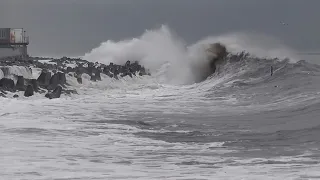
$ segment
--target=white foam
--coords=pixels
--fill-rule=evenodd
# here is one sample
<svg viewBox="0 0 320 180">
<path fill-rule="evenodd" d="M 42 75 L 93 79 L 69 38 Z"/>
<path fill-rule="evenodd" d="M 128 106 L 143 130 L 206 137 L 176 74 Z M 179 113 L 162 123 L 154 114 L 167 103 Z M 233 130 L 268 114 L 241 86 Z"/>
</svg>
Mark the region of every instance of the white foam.
<svg viewBox="0 0 320 180">
<path fill-rule="evenodd" d="M 0 68 L 0 79 L 4 78 L 4 74 L 2 70 Z"/>
<path fill-rule="evenodd" d="M 85 54 L 84 58 L 94 62 L 98 61 L 107 64 L 111 62 L 123 64 L 128 60 L 134 61 L 138 61 L 143 65 L 150 69 L 152 74 L 156 74 L 161 75 L 160 79 L 164 82 L 174 84 L 191 84 L 199 80 L 208 71 L 209 55 L 206 51 L 210 44 L 220 42 L 226 46 L 228 51 L 236 53 L 245 50 L 253 55 L 261 57 L 278 58 L 289 58 L 293 61 L 299 60 L 299 58 L 294 51 L 278 42 L 274 38 L 261 34 L 232 33 L 219 36 L 211 36 L 204 39 L 189 46 L 188 46 L 178 37 L 174 35 L 167 26 L 162 26 L 161 28 L 153 30 L 147 30 L 144 34 L 137 38 L 129 39 L 117 42 L 110 40 L 103 42 L 100 46 Z"/>
<path fill-rule="evenodd" d="M 289 58 L 292 62 L 296 62 L 301 59 L 298 55 L 295 50 L 287 46 L 281 42 L 277 40 L 277 38 L 265 34 L 257 33 L 233 32 L 234 33 L 229 33 L 217 36 L 210 36 L 203 39 L 196 43 L 196 46 L 200 45 L 205 46 L 211 42 L 220 42 L 224 44 L 227 48 L 229 52 L 235 53 L 239 53 L 243 51 L 249 52 L 250 54 L 258 57 L 273 58 L 278 58 L 282 59 Z"/>
<path fill-rule="evenodd" d="M 34 68 L 33 66 L 32 71 L 32 77 L 33 79 L 37 79 L 40 75 L 42 71 L 42 69 L 40 68 Z"/>
<path fill-rule="evenodd" d="M 45 59 L 46 60 L 37 60 L 40 62 L 46 64 L 50 64 L 54 65 L 58 63 L 54 62 L 51 61 L 53 60 L 49 59 L 49 60 Z"/>
<path fill-rule="evenodd" d="M 317 176 L 319 165 L 302 164 L 311 160 L 306 157 L 283 157 L 268 159 L 241 158 L 223 155 L 235 151 L 234 149 L 226 148 L 223 142 L 199 143 L 172 143 L 142 137 L 134 133 L 158 133 L 157 129 L 143 129 L 131 125 L 107 123 L 112 121 L 130 120 L 137 116 L 139 121 L 153 113 L 152 118 L 161 118 L 164 112 L 175 114 L 184 113 L 184 117 L 196 113 L 206 114 L 210 112 L 213 116 L 212 108 L 217 108 L 210 104 L 200 104 L 205 102 L 197 93 L 196 85 L 184 86 L 182 87 L 152 83 L 155 80 L 149 77 L 122 78 L 118 81 L 102 75 L 102 82 L 90 82 L 88 76 L 83 75 L 84 84 L 76 86 L 75 77 L 66 76 L 69 83 L 73 83 L 81 95 L 68 97 L 64 95 L 59 99 L 49 100 L 38 94 L 29 98 L 21 96 L 16 99 L 6 99 L 0 98 L 0 142 L 4 145 L 1 149 L 0 176 L 5 179 L 43 179 L 47 178 L 92 179 L 166 179 L 258 179 L 282 179 Z M 278 165 L 262 163 L 269 160 L 283 161 Z M 295 161 L 303 163 L 297 167 L 294 163 L 285 164 L 286 162 Z M 176 131 L 182 133 L 188 131 Z M 168 132 L 162 130 L 158 132 Z"/>
<path fill-rule="evenodd" d="M 13 65 L 15 66 L 5 66 L 1 68 L 6 69 L 7 73 L 8 74 L 4 74 L 2 70 L 2 74 L 7 77 L 10 77 L 15 75 L 18 76 L 23 76 L 25 78 L 32 78 L 32 74 L 31 69 L 28 68 L 30 67 L 19 66 Z"/>
<path fill-rule="evenodd" d="M 256 111 L 263 109 L 263 105 L 255 105 L 238 108 L 230 105 L 239 103 L 236 98 L 231 95 L 212 99 L 205 98 L 205 94 L 212 92 L 212 87 L 219 85 L 233 78 L 235 74 L 227 73 L 200 83 L 181 86 L 168 84 L 170 77 L 179 77 L 173 80 L 182 80 L 178 84 L 186 80 L 188 70 L 174 72 L 185 56 L 190 62 L 186 67 L 192 63 L 194 59 L 200 59 L 206 62 L 201 43 L 187 48 L 181 43 L 175 42 L 167 29 L 163 28 L 160 32 L 148 32 L 139 39 L 130 40 L 117 43 L 109 41 L 93 51 L 86 57 L 105 62 L 115 60 L 119 63 L 127 61 L 127 56 L 142 58 L 143 62 L 155 71 L 152 76 L 123 77 L 117 80 L 101 74 L 102 81 L 92 82 L 87 74 L 82 75 L 83 84 L 78 84 L 74 77 L 67 75 L 67 82 L 78 91 L 79 95 L 63 95 L 58 99 L 51 100 L 44 98 L 44 94 L 36 94 L 30 98 L 23 97 L 23 92 L 19 92 L 20 97 L 15 99 L 11 98 L 0 98 L 0 142 L 1 146 L 0 176 L 5 179 L 141 179 L 224 179 L 228 180 L 257 179 L 295 179 L 319 176 L 319 164 L 307 164 L 313 160 L 305 156 L 298 156 L 267 158 L 243 158 L 233 155 L 237 150 L 230 147 L 225 147 L 223 142 L 195 143 L 190 142 L 180 143 L 173 143 L 141 136 L 138 133 L 166 133 L 170 131 L 150 128 L 142 128 L 124 123 L 122 121 L 146 121 L 150 122 L 179 118 L 185 121 L 189 118 L 207 116 L 210 121 L 216 116 L 221 114 L 229 116 L 233 113 L 239 115 L 247 110 Z M 40 73 L 40 69 L 34 69 L 32 77 L 37 77 Z M 265 163 L 270 160 L 283 162 L 276 165 Z M 286 99 L 282 99 L 281 103 L 275 105 L 283 106 L 287 103 Z M 176 133 L 185 133 L 191 131 L 177 130 Z M 168 128 L 178 128 L 176 122 Z M 138 48 L 147 48 L 148 52 L 144 52 Z M 293 161 L 301 163 L 288 163 Z M 9 92 L 10 97 L 14 94 Z M 238 75 L 244 72 L 240 71 Z"/>
</svg>

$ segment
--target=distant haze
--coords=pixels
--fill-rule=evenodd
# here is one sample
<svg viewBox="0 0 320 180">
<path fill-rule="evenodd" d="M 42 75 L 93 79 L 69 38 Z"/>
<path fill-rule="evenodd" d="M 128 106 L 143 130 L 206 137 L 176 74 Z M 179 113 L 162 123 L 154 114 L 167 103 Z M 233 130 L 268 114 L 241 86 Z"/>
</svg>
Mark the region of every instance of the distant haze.
<svg viewBox="0 0 320 180">
<path fill-rule="evenodd" d="M 320 25 L 319 21 L 320 13 L 319 9 L 320 5 L 320 0 L 204 0 L 0 0 L 0 27 L 22 27 L 26 29 L 30 37 L 29 51 L 31 55 L 63 56 L 61 55 L 76 56 L 83 55 L 103 42 L 109 39 L 117 41 L 141 35 L 147 29 L 152 29 L 164 24 L 168 25 L 177 35 L 188 43 L 193 43 L 207 36 L 223 34 L 229 32 L 249 32 L 261 33 L 271 36 L 299 52 L 312 52 L 320 50 Z"/>
</svg>

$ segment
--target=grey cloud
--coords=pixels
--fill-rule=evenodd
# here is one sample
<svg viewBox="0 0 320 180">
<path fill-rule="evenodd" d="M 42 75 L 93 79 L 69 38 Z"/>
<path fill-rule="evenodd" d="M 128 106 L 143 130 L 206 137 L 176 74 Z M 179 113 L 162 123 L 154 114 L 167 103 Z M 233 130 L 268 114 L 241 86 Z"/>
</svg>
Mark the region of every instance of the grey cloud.
<svg viewBox="0 0 320 180">
<path fill-rule="evenodd" d="M 140 35 L 147 29 L 153 28 L 162 24 L 168 24 L 177 34 L 190 43 L 194 42 L 206 36 L 213 35 L 218 35 L 222 33 L 240 31 L 265 33 L 276 37 L 286 44 L 301 51 L 320 49 L 320 26 L 318 22 L 320 1 L 315 0 L 194 0 L 1 0 L 0 5 L 0 17 L 1 27 L 25 27 L 31 38 L 30 53 L 45 55 L 81 55 L 108 39 L 119 40 Z M 287 22 L 289 26 L 281 26 L 280 21 Z"/>
</svg>

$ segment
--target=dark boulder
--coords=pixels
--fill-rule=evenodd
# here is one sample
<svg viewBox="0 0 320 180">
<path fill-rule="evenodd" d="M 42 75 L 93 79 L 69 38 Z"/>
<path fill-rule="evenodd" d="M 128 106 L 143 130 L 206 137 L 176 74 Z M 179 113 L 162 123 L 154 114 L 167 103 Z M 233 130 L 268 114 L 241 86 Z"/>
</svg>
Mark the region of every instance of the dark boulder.
<svg viewBox="0 0 320 180">
<path fill-rule="evenodd" d="M 45 95 L 45 97 L 49 98 L 50 99 L 60 98 L 62 92 L 62 88 L 59 84 L 54 90 L 53 92 L 50 92 Z"/>
<path fill-rule="evenodd" d="M 89 68 L 94 67 L 94 63 L 93 62 L 89 62 L 87 63 Z"/>
<path fill-rule="evenodd" d="M 88 67 L 88 73 L 91 77 L 92 82 L 93 81 L 98 81 L 96 80 L 100 81 L 101 80 L 101 76 L 100 75 L 101 71 L 100 68 L 90 67 Z"/>
<path fill-rule="evenodd" d="M 48 89 L 51 90 L 55 89 L 59 84 L 62 86 L 64 86 L 66 83 L 66 78 L 65 73 L 59 72 L 58 72 L 52 76 L 49 83 Z"/>
<path fill-rule="evenodd" d="M 130 76 L 132 79 L 132 73 L 131 73 L 129 68 L 122 68 L 121 71 L 121 76 L 120 74 L 121 77 Z"/>
<path fill-rule="evenodd" d="M 89 79 L 92 81 L 101 81 L 101 77 L 100 70 L 99 70 L 95 68 L 91 68 L 91 73 L 89 70 L 89 74 L 91 78 Z"/>
<path fill-rule="evenodd" d="M 94 73 L 96 72 L 94 71 L 96 71 L 94 67 L 89 67 L 87 68 L 87 72 L 90 76 L 91 75 Z"/>
<path fill-rule="evenodd" d="M 59 82 L 58 83 L 62 85 L 66 84 L 66 77 L 65 73 L 61 72 L 56 73 L 58 74 L 58 78 Z"/>
<path fill-rule="evenodd" d="M 141 67 L 139 74 L 139 76 L 142 76 L 147 75 L 147 74 L 144 67 Z"/>
<path fill-rule="evenodd" d="M 109 74 L 110 70 L 109 66 L 107 66 L 103 68 L 103 73 L 107 74 L 108 72 Z"/>
<path fill-rule="evenodd" d="M 101 75 L 99 71 L 98 70 L 95 74 L 95 78 L 97 81 L 101 81 L 102 79 L 101 80 Z"/>
<path fill-rule="evenodd" d="M 126 67 L 129 67 L 130 65 L 130 61 L 128 60 L 125 64 Z"/>
<path fill-rule="evenodd" d="M 113 73 L 112 75 L 111 70 L 109 66 L 105 66 L 107 67 L 104 67 L 103 72 L 105 74 L 111 78 L 113 77 Z"/>
<path fill-rule="evenodd" d="M 131 64 L 130 69 L 131 73 L 134 74 L 135 74 L 140 71 L 142 67 L 138 62 L 139 61 L 135 61 L 135 62 Z"/>
<path fill-rule="evenodd" d="M 37 80 L 35 79 L 30 79 L 32 80 L 28 83 L 31 84 L 35 92 L 38 92 L 39 88 L 39 85 Z"/>
<path fill-rule="evenodd" d="M 33 85 L 28 85 L 24 93 L 25 98 L 26 97 L 29 97 L 34 95 L 34 90 L 32 86 Z"/>
<path fill-rule="evenodd" d="M 2 78 L 0 81 L 0 87 L 1 87 L 6 90 L 10 91 L 14 91 L 15 85 L 13 80 L 11 79 L 6 78 Z"/>
<path fill-rule="evenodd" d="M 58 85 L 59 83 L 59 79 L 58 74 L 54 74 L 51 78 L 49 82 L 49 87 L 48 85 L 47 89 L 51 90 L 55 89 Z"/>
<path fill-rule="evenodd" d="M 25 91 L 26 87 L 25 86 L 25 80 L 23 76 L 18 76 L 17 78 L 16 89 L 19 91 Z"/>
<path fill-rule="evenodd" d="M 113 70 L 113 74 L 115 78 L 118 74 L 119 75 L 120 72 L 118 67 L 114 69 Z"/>
<path fill-rule="evenodd" d="M 96 81 L 96 78 L 94 74 L 90 76 L 90 80 L 92 81 Z"/>
<path fill-rule="evenodd" d="M 73 68 L 69 67 L 67 67 L 66 71 L 67 73 L 72 72 L 73 72 Z"/>
<path fill-rule="evenodd" d="M 76 70 L 74 70 L 76 74 L 81 74 L 85 73 L 89 74 L 88 70 L 85 68 L 81 66 L 78 67 L 74 69 Z"/>
<path fill-rule="evenodd" d="M 51 77 L 51 73 L 47 71 L 42 71 L 40 75 L 37 80 L 40 86 L 44 86 L 45 87 L 49 86 Z"/>
<path fill-rule="evenodd" d="M 20 96 L 16 94 L 12 97 L 14 98 L 18 98 Z"/>
</svg>

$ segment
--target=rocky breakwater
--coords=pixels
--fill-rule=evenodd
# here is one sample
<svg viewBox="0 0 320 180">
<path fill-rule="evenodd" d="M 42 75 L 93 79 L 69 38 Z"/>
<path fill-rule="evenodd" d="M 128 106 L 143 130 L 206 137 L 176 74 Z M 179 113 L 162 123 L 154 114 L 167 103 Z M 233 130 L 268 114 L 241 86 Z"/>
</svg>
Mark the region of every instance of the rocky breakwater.
<svg viewBox="0 0 320 180">
<path fill-rule="evenodd" d="M 138 76 L 150 75 L 144 67 L 140 65 L 137 61 L 132 63 L 129 61 L 122 65 L 111 63 L 107 65 L 96 62 L 96 63 L 86 61 L 86 60 L 63 57 L 60 59 L 51 59 L 31 58 L 27 60 L 12 59 L 0 61 L 0 97 L 7 97 L 11 96 L 15 97 L 19 97 L 18 92 L 22 91 L 24 96 L 28 97 L 32 96 L 36 93 L 45 94 L 44 96 L 50 99 L 59 98 L 63 94 L 77 94 L 77 92 L 71 85 L 67 83 L 67 76 L 76 78 L 78 83 L 82 85 L 82 75 L 86 74 L 90 76 L 90 80 L 96 82 L 102 80 L 101 75 L 102 73 L 112 78 L 118 79 L 122 77 L 129 76 L 129 77 Z M 41 70 L 39 77 L 33 77 L 32 69 Z"/>
</svg>

